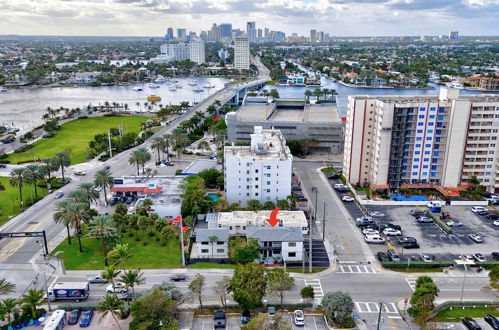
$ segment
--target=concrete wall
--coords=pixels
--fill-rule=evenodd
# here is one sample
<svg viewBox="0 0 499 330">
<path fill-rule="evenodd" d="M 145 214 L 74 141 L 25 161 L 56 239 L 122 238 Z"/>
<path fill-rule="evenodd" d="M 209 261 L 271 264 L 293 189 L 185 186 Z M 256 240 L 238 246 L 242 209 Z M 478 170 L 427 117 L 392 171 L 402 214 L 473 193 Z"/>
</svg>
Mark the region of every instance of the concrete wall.
<svg viewBox="0 0 499 330">
<path fill-rule="evenodd" d="M 450 205 L 455 206 L 488 206 L 488 201 L 452 201 L 451 200 Z"/>
</svg>

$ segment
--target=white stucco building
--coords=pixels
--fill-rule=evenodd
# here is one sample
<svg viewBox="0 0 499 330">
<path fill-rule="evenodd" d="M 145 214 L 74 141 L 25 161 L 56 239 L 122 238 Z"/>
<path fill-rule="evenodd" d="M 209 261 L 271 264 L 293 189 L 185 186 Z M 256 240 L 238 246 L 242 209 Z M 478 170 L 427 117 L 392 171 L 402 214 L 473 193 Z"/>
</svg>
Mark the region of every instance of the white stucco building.
<svg viewBox="0 0 499 330">
<path fill-rule="evenodd" d="M 195 40 L 191 40 L 188 44 L 189 50 L 189 59 L 199 65 L 205 63 L 205 46 L 204 42 L 200 39 L 193 39 Z"/>
<path fill-rule="evenodd" d="M 275 203 L 279 200 L 286 199 L 291 193 L 292 156 L 284 138 L 279 130 L 265 130 L 260 126 L 255 126 L 253 135 L 251 134 L 251 146 L 226 146 L 224 150 L 224 171 L 225 191 L 227 200 L 231 203 L 237 202 L 242 206 L 246 206 L 247 201 L 255 199 L 263 203 L 267 201 L 271 201 Z"/>
<path fill-rule="evenodd" d="M 281 259 L 286 262 L 295 262 L 303 260 L 303 235 L 299 228 L 295 227 L 289 227 L 285 228 L 279 227 L 252 227 L 248 229 L 247 239 L 254 239 L 260 244 L 260 252 L 264 258 L 272 258 Z"/>
<path fill-rule="evenodd" d="M 250 66 L 250 56 L 249 41 L 247 36 L 241 36 L 235 38 L 234 43 L 234 68 L 238 70 L 249 70 Z"/>
<path fill-rule="evenodd" d="M 229 231 L 225 229 L 196 229 L 196 246 L 197 258 L 228 258 L 228 251 Z M 214 240 L 209 239 L 213 238 Z"/>
<path fill-rule="evenodd" d="M 154 58 L 151 58 L 151 61 L 155 63 L 168 63 L 174 61 L 182 61 L 188 59 L 199 64 L 205 63 L 205 44 L 201 39 L 197 38 L 187 42 L 183 42 L 163 44 L 160 47 L 160 55 Z"/>
</svg>

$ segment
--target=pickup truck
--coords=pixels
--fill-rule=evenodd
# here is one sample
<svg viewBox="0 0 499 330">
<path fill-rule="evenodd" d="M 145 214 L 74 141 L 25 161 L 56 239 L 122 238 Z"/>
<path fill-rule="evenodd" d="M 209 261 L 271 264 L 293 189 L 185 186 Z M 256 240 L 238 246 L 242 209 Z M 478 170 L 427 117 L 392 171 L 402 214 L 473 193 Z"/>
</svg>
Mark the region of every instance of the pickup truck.
<svg viewBox="0 0 499 330">
<path fill-rule="evenodd" d="M 222 328 L 226 328 L 226 319 L 225 312 L 222 310 L 216 310 L 213 319 L 214 328 L 217 329 Z"/>
<path fill-rule="evenodd" d="M 48 292 L 48 301 L 65 300 L 74 300 L 77 302 L 87 299 L 89 295 L 90 291 L 90 282 L 55 282 L 49 287 Z"/>
</svg>

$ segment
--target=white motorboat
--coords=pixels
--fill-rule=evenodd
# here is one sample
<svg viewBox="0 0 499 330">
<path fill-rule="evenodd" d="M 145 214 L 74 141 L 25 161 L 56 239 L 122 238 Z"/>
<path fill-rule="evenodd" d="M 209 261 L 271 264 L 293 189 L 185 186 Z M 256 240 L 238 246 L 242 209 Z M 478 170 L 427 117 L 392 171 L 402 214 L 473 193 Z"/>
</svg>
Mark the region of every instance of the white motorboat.
<svg viewBox="0 0 499 330">
<path fill-rule="evenodd" d="M 176 79 L 170 79 L 169 81 L 173 83 L 177 83 L 179 81 Z"/>
<path fill-rule="evenodd" d="M 203 88 L 214 88 L 213 84 L 212 86 L 211 83 L 208 82 L 208 83 L 203 84 Z"/>
<path fill-rule="evenodd" d="M 192 90 L 195 92 L 202 92 L 205 90 L 203 88 L 199 87 L 194 87 Z"/>
<path fill-rule="evenodd" d="M 188 85 L 192 86 L 196 86 L 197 84 L 198 83 L 194 80 L 188 80 Z"/>
<path fill-rule="evenodd" d="M 166 78 L 161 75 L 159 75 L 154 81 L 154 83 L 164 83 L 168 80 Z"/>
<path fill-rule="evenodd" d="M 173 85 L 169 87 L 169 91 L 176 91 L 176 87 Z"/>
<path fill-rule="evenodd" d="M 177 89 L 182 88 L 184 87 L 180 84 L 176 84 L 175 86 Z"/>
<path fill-rule="evenodd" d="M 150 88 L 160 88 L 160 86 L 156 84 L 152 83 L 147 86 Z"/>
<path fill-rule="evenodd" d="M 135 86 L 131 88 L 133 89 L 131 90 L 136 91 L 141 91 L 144 89 L 140 86 Z"/>
</svg>

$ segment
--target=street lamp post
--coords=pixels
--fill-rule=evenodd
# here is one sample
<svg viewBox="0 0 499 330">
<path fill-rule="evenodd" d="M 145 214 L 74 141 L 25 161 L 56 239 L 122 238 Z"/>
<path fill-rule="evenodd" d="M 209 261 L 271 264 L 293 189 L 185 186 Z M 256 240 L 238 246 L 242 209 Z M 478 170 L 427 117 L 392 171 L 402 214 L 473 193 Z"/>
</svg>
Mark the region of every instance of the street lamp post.
<svg viewBox="0 0 499 330">
<path fill-rule="evenodd" d="M 310 217 L 309 228 L 309 273 L 312 273 L 312 227 L 313 223 L 312 222 L 312 217 Z M 314 186 L 313 188 L 312 186 L 312 190 L 315 194 L 314 214 L 314 219 L 318 218 L 317 217 L 317 204 L 318 192 L 318 188 Z"/>
<path fill-rule="evenodd" d="M 377 324 L 377 330 L 381 329 L 380 328 L 381 317 L 383 306 L 383 301 L 380 301 L 379 304 L 380 304 L 379 309 Z"/>
<path fill-rule="evenodd" d="M 466 277 L 467 273 L 467 266 L 468 265 L 464 264 L 465 271 L 464 276 L 462 288 L 461 294 L 460 305 L 462 305 L 464 293 Z"/>
</svg>

